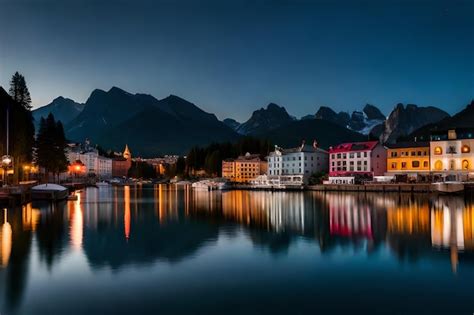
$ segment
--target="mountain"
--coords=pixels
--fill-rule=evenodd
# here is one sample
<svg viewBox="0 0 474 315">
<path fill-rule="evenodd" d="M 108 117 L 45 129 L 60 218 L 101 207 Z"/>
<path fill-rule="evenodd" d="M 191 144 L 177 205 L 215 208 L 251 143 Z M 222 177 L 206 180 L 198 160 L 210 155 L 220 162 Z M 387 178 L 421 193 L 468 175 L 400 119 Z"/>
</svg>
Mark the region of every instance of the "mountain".
<svg viewBox="0 0 474 315">
<path fill-rule="evenodd" d="M 316 113 L 315 116 L 316 119 L 325 120 L 335 123 L 341 126 L 346 127 L 349 123 L 351 118 L 348 113 L 344 112 L 341 112 L 337 113 L 333 110 L 330 108 L 325 106 L 321 106 Z"/>
<path fill-rule="evenodd" d="M 315 140 L 317 140 L 320 147 L 327 149 L 331 146 L 342 142 L 361 141 L 367 140 L 367 136 L 361 134 L 348 129 L 335 123 L 326 120 L 318 119 L 312 119 L 310 120 L 303 120 L 295 121 L 262 134 L 262 137 L 265 137 L 271 140 L 274 144 L 285 147 L 295 147 L 301 144 L 301 140 L 306 140 L 306 143 L 311 143 Z"/>
<path fill-rule="evenodd" d="M 55 119 L 59 120 L 65 125 L 69 123 L 81 113 L 85 106 L 84 104 L 78 103 L 70 99 L 59 96 L 47 105 L 41 107 L 32 111 L 32 113 L 35 123 L 36 131 L 38 128 L 41 117 L 45 118 L 51 113 L 54 115 Z"/>
<path fill-rule="evenodd" d="M 384 142 L 391 143 L 395 142 L 400 137 L 406 136 L 418 129 L 424 126 L 438 122 L 449 117 L 449 114 L 442 110 L 435 107 L 418 107 L 417 105 L 409 104 L 405 106 L 403 104 L 399 103 L 391 113 L 384 124 L 384 130 L 379 139 Z"/>
<path fill-rule="evenodd" d="M 215 115 L 207 113 L 195 105 L 175 95 L 171 95 L 161 100 L 145 94 L 132 94 L 113 86 L 109 91 L 97 90 L 93 91 L 85 104 L 84 110 L 65 127 L 66 135 L 70 140 L 79 141 L 89 138 L 92 142 L 97 143 L 104 147 L 120 151 L 127 142 L 135 155 L 150 156 L 161 154 L 185 154 L 193 145 L 206 145 L 212 142 L 230 141 L 237 138 L 238 134 L 217 119 Z"/>
<path fill-rule="evenodd" d="M 429 124 L 422 127 L 416 130 L 410 134 L 407 138 L 409 139 L 413 139 L 416 137 L 421 140 L 426 141 L 430 139 L 430 134 L 437 131 L 445 131 L 449 129 L 456 129 L 463 128 L 470 129 L 474 128 L 474 99 L 463 110 L 456 114 L 451 117 L 446 117 L 438 122 Z"/>
<path fill-rule="evenodd" d="M 249 120 L 239 126 L 236 131 L 240 134 L 245 135 L 256 135 L 263 134 L 271 130 L 285 125 L 294 121 L 294 118 L 290 116 L 284 107 L 281 107 L 271 102 L 266 109 L 262 108 L 253 112 L 253 113 Z"/>
<path fill-rule="evenodd" d="M 368 120 L 385 120 L 386 118 L 380 110 L 375 106 L 370 104 L 366 104 L 363 110 Z"/>
<path fill-rule="evenodd" d="M 350 116 L 349 113 L 341 111 L 342 112 L 337 113 L 330 108 L 325 106 L 321 106 L 318 110 L 315 115 L 316 119 L 326 120 L 366 135 L 368 135 L 373 128 L 378 125 L 382 124 L 385 119 L 385 117 L 378 108 L 372 105 L 366 104 L 362 111 L 353 111 Z"/>
<path fill-rule="evenodd" d="M 234 130 L 237 130 L 241 124 L 234 119 L 230 118 L 227 118 L 222 121 L 222 122 L 229 127 Z"/>
<path fill-rule="evenodd" d="M 315 116 L 316 115 L 304 115 L 306 116 L 302 116 L 300 120 L 307 120 L 316 119 Z"/>
</svg>

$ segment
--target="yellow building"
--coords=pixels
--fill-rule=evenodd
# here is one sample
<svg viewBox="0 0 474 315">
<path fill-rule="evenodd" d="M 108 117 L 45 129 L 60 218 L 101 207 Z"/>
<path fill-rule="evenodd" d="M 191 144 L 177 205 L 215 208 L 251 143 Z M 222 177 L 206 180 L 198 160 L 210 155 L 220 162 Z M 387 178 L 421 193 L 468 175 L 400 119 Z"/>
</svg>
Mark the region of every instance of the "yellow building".
<svg viewBox="0 0 474 315">
<path fill-rule="evenodd" d="M 429 174 L 430 170 L 430 144 L 427 142 L 404 142 L 390 145 L 387 151 L 387 171 L 388 175 L 409 174 L 407 175 L 424 174 Z"/>
<path fill-rule="evenodd" d="M 237 159 L 227 159 L 222 162 L 222 177 L 234 182 L 239 182 L 246 183 L 260 175 L 266 174 L 267 168 L 267 162 L 260 159 L 259 154 L 253 154 L 247 153 L 243 156 L 239 156 Z"/>
</svg>

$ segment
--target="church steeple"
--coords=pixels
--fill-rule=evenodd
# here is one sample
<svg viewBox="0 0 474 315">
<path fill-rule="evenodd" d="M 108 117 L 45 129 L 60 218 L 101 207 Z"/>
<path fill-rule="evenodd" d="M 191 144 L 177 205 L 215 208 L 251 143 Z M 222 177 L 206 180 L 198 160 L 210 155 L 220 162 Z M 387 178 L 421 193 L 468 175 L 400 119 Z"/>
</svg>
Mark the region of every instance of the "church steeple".
<svg viewBox="0 0 474 315">
<path fill-rule="evenodd" d="M 132 158 L 131 153 L 128 147 L 128 144 L 126 144 L 123 154 L 123 157 L 128 160 L 130 160 Z"/>
</svg>

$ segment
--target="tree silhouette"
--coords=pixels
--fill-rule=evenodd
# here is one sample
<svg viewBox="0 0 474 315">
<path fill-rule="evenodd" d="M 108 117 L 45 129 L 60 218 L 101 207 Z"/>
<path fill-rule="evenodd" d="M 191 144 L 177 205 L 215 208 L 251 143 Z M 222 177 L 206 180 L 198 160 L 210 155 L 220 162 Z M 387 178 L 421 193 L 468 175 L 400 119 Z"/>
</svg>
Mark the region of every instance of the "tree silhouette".
<svg viewBox="0 0 474 315">
<path fill-rule="evenodd" d="M 26 82 L 24 76 L 19 73 L 20 72 L 15 72 L 10 82 L 10 88 L 9 93 L 13 99 L 27 110 L 31 110 L 32 106 L 31 105 L 31 99 L 29 91 L 27 87 Z"/>
<path fill-rule="evenodd" d="M 57 175 L 67 169 L 68 161 L 65 152 L 67 144 L 62 123 L 59 121 L 55 122 L 54 115 L 50 113 L 46 119 L 41 118 L 40 125 L 37 137 L 37 164 L 45 169 L 46 178 L 48 181 L 50 171 L 53 175 Z"/>
</svg>

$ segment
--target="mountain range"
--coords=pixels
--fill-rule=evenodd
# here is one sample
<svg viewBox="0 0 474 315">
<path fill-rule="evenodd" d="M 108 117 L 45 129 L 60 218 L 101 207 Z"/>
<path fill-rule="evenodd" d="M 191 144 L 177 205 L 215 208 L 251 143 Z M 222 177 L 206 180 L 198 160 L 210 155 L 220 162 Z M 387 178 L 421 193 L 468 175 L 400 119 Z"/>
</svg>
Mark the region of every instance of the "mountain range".
<svg viewBox="0 0 474 315">
<path fill-rule="evenodd" d="M 337 143 L 370 139 L 379 139 L 385 142 L 393 142 L 402 137 L 407 136 L 421 128 L 451 118 L 446 112 L 434 107 L 420 107 L 411 104 L 407 105 L 398 104 L 387 118 L 375 105 L 366 104 L 361 111 L 335 113 L 330 107 L 322 106 L 315 113 L 297 119 L 289 114 L 285 107 L 272 103 L 253 112 L 250 118 L 242 124 L 231 118 L 220 121 L 215 115 L 204 111 L 196 105 L 180 97 L 172 95 L 160 100 L 150 95 L 129 93 L 115 86 L 108 91 L 95 89 L 83 105 L 63 97 L 58 97 L 49 104 L 33 111 L 33 116 L 37 122 L 51 112 L 64 123 L 66 135 L 71 141 L 81 142 L 87 138 L 105 148 L 121 150 L 127 142 L 137 156 L 154 156 L 162 154 L 185 154 L 193 146 L 198 145 L 202 146 L 215 142 L 233 141 L 243 136 L 251 136 L 270 139 L 274 144 L 289 147 L 298 146 L 303 139 L 311 143 L 315 138 L 322 148 L 326 148 Z"/>
</svg>

